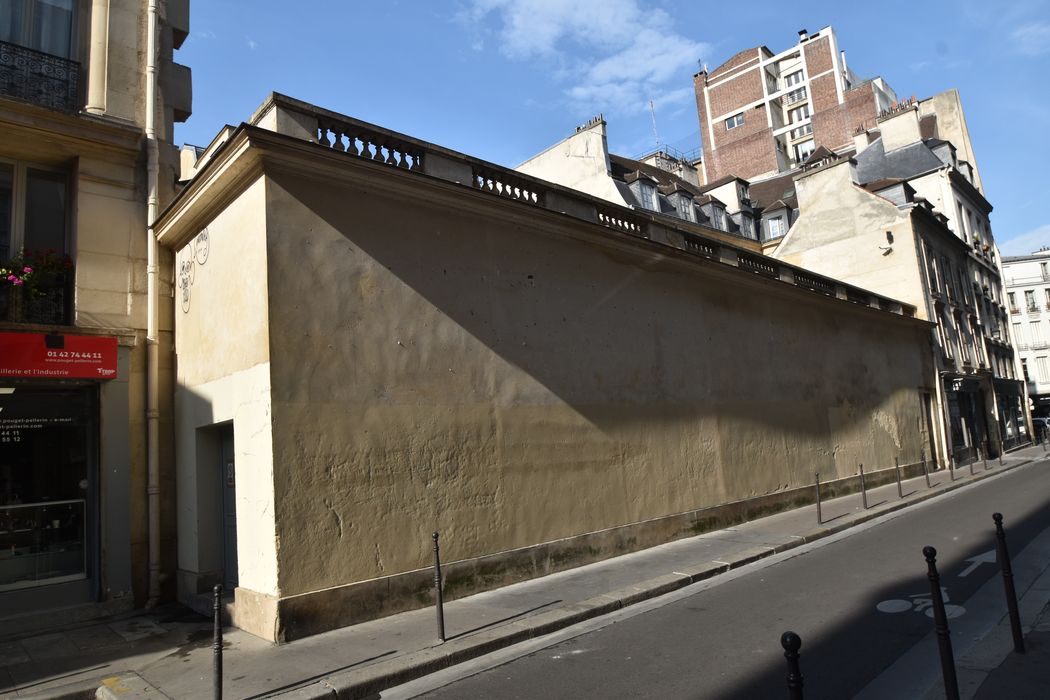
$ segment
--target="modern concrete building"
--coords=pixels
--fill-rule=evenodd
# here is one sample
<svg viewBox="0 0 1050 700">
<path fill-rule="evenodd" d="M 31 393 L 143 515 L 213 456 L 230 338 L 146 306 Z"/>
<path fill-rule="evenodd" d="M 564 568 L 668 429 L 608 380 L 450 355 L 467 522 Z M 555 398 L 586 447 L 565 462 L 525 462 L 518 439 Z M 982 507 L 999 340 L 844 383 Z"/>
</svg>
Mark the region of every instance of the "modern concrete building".
<svg viewBox="0 0 1050 700">
<path fill-rule="evenodd" d="M 917 306 L 919 317 L 937 324 L 931 338 L 939 377 L 934 394 L 927 398 L 941 419 L 938 440 L 931 447 L 941 463 L 970 461 L 983 449 L 994 455 L 1028 440 L 1029 434 L 1024 403 L 1024 387 L 1014 372 L 1014 350 L 1010 340 L 999 264 L 989 218 L 992 207 L 980 192 L 972 163 L 962 160 L 953 144 L 935 136 L 925 137 L 920 105 L 908 102 L 882 114 L 877 121 L 877 130 L 858 134 L 856 155 L 816 154 L 792 181 L 792 194 L 797 200 L 798 215 L 785 236 L 770 241 L 774 257 Z"/>
<path fill-rule="evenodd" d="M 9 632 L 101 615 L 170 597 L 174 581 L 174 524 L 170 428 L 171 324 L 171 261 L 158 251 L 149 223 L 175 192 L 178 156 L 171 144 L 173 124 L 190 113 L 190 71 L 173 62 L 173 52 L 189 33 L 187 0 L 19 0 L 4 3 L 0 26 L 0 265 L 5 271 L 0 280 L 0 627 Z"/>
<path fill-rule="evenodd" d="M 1026 383 L 1033 416 L 1050 417 L 1050 249 L 1045 248 L 1030 255 L 1003 258 L 1002 263 L 1012 335 L 1017 348 L 1020 371 Z"/>
<path fill-rule="evenodd" d="M 915 308 L 762 256 L 746 240 L 669 215 L 617 204 L 276 94 L 247 123 L 224 129 L 194 164 L 194 177 L 157 221 L 159 240 L 175 254 L 178 273 L 176 422 L 180 599 L 189 600 L 220 580 L 236 588 L 230 612 L 236 625 L 276 642 L 431 603 L 431 531 L 441 531 L 447 596 L 454 597 L 637 549 L 812 498 L 813 471 L 841 484 L 855 484 L 858 462 L 889 479 L 895 457 L 914 470 L 931 433 L 921 395 L 933 391 L 928 322 L 914 318 Z"/>
</svg>

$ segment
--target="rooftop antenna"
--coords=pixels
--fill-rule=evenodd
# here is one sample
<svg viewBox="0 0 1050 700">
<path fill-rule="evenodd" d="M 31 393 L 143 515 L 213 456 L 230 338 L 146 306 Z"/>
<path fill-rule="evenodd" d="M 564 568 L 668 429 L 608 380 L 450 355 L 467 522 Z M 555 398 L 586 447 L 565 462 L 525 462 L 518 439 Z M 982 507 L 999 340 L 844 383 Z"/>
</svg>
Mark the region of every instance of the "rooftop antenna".
<svg viewBox="0 0 1050 700">
<path fill-rule="evenodd" d="M 660 141 L 657 130 L 655 111 L 654 103 L 652 99 L 649 99 L 649 105 L 651 114 L 653 131 L 654 137 L 655 147 L 658 151 L 660 147 Z"/>
</svg>

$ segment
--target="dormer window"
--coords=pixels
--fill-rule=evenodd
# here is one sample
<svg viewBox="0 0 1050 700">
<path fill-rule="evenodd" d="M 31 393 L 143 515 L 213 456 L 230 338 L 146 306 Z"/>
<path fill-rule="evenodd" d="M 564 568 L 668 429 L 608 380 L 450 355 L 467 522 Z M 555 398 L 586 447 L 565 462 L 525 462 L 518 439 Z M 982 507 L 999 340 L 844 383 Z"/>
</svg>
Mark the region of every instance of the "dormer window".
<svg viewBox="0 0 1050 700">
<path fill-rule="evenodd" d="M 658 211 L 657 200 L 657 191 L 655 186 L 651 183 L 643 180 L 639 182 L 642 208 L 653 211 Z"/>
<path fill-rule="evenodd" d="M 745 237 L 750 238 L 755 238 L 753 222 L 749 216 L 741 216 L 741 228 Z"/>
<path fill-rule="evenodd" d="M 18 45 L 55 56 L 69 59 L 72 55 L 74 0 L 8 0 L 0 4 L 7 9 L 2 14 L 7 16 L 0 18 L 0 41 Z"/>
<path fill-rule="evenodd" d="M 725 120 L 725 125 L 726 131 L 737 127 L 743 125 L 744 121 L 744 114 L 741 112 Z"/>
<path fill-rule="evenodd" d="M 767 220 L 767 240 L 779 238 L 783 236 L 785 232 L 784 225 L 784 216 L 777 216 Z"/>
<path fill-rule="evenodd" d="M 714 206 L 712 209 L 712 222 L 715 229 L 726 231 L 725 216 L 724 212 L 720 207 Z"/>
<path fill-rule="evenodd" d="M 748 202 L 748 190 L 747 186 L 741 183 L 738 183 L 737 188 L 737 195 L 742 204 Z"/>
<path fill-rule="evenodd" d="M 676 207 L 679 217 L 684 220 L 692 222 L 695 221 L 695 215 L 693 209 L 692 199 L 686 195 L 678 194 L 676 198 Z"/>
</svg>

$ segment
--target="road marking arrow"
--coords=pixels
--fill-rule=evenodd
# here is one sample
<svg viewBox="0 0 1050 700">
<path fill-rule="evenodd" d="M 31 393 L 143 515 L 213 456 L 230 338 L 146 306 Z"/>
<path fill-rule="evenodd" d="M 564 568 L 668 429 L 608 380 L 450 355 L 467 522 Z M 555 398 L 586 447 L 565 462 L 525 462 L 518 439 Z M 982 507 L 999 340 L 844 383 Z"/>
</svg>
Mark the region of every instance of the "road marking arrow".
<svg viewBox="0 0 1050 700">
<path fill-rule="evenodd" d="M 971 562 L 970 566 L 957 575 L 960 577 L 965 577 L 976 569 L 981 563 L 990 563 L 994 564 L 996 561 L 996 550 L 992 550 L 988 552 L 966 560 L 967 562 Z"/>
</svg>

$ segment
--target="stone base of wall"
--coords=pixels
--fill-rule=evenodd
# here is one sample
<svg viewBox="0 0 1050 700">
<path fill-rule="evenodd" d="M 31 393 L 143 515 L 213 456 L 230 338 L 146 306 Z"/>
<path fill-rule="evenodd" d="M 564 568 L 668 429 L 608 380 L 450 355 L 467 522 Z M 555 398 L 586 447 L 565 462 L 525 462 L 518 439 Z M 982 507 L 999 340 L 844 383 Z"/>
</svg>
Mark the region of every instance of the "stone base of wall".
<svg viewBox="0 0 1050 700">
<path fill-rule="evenodd" d="M 772 494 L 640 522 L 471 559 L 443 563 L 445 601 L 455 599 L 609 558 L 815 503 L 815 488 L 810 485 Z M 433 605 L 433 569 L 427 568 L 282 598 L 277 598 L 238 587 L 230 611 L 232 624 L 255 635 L 280 644 L 345 626 Z M 832 498 L 860 490 L 859 475 L 821 483 L 821 499 Z M 864 474 L 868 488 L 895 481 L 895 472 L 890 468 Z M 922 475 L 921 463 L 901 466 L 902 479 Z"/>
</svg>

